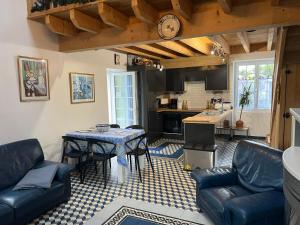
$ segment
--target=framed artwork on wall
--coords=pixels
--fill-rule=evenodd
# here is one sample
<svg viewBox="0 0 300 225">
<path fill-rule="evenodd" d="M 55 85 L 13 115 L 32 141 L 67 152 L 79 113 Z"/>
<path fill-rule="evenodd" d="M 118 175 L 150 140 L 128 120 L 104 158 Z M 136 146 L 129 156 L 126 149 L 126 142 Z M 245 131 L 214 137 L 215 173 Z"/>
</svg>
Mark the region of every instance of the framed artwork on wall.
<svg viewBox="0 0 300 225">
<path fill-rule="evenodd" d="M 49 81 L 48 62 L 46 59 L 42 59 L 22 56 L 18 56 L 18 71 L 19 83 L 20 101 L 24 102 L 29 101 L 46 101 L 50 99 Z"/>
<path fill-rule="evenodd" d="M 79 73 L 73 72 L 71 73 L 70 74 L 70 89 L 71 103 L 73 104 L 82 103 L 95 102 L 95 89 L 94 76 L 93 74 Z"/>
</svg>

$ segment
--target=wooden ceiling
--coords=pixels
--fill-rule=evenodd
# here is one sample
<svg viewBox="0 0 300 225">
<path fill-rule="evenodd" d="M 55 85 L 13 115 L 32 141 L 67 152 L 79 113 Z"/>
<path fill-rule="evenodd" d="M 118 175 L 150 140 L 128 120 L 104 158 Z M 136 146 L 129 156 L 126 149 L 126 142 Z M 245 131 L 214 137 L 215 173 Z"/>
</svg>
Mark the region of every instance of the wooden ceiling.
<svg viewBox="0 0 300 225">
<path fill-rule="evenodd" d="M 37 21 L 46 24 L 50 30 L 60 36 L 60 50 L 65 52 L 104 48 L 146 56 L 152 58 L 173 59 L 179 57 L 192 57 L 200 55 L 209 55 L 214 42 L 218 44 L 228 53 L 249 52 L 263 49 L 271 50 L 276 36 L 277 27 L 298 24 L 300 20 L 300 1 L 290 0 L 150 0 L 97 0 L 83 4 L 72 4 L 49 9 L 44 11 L 31 13 L 30 9 L 35 0 L 28 0 L 28 19 Z M 158 37 L 156 25 L 159 18 L 168 13 L 173 13 L 180 18 L 182 27 L 180 35 L 171 41 L 163 41 Z"/>
</svg>

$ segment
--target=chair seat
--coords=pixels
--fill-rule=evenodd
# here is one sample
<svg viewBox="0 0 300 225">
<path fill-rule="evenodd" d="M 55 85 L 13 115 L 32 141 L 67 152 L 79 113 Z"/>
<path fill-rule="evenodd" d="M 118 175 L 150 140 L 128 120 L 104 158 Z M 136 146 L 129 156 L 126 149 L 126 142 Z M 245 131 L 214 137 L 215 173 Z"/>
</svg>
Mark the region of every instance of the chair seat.
<svg viewBox="0 0 300 225">
<path fill-rule="evenodd" d="M 145 154 L 146 152 L 146 150 L 141 148 L 137 148 L 137 149 L 131 151 L 126 154 L 129 155 L 135 155 L 140 156 Z"/>
<path fill-rule="evenodd" d="M 241 186 L 237 185 L 233 185 L 233 186 L 218 187 L 210 188 L 199 190 L 199 193 L 197 197 L 203 205 L 201 206 L 206 209 L 204 210 L 210 212 L 209 214 L 216 219 L 219 218 L 223 218 L 225 214 L 224 212 L 225 210 L 224 206 L 226 201 L 230 200 L 236 197 L 251 195 L 253 193 L 249 191 Z"/>
<path fill-rule="evenodd" d="M 65 156 L 71 158 L 79 158 L 81 156 L 86 155 L 89 153 L 86 151 L 80 151 L 73 149 L 69 151 L 67 151 L 65 152 Z"/>
<path fill-rule="evenodd" d="M 95 160 L 99 161 L 103 161 L 108 160 L 116 156 L 116 154 L 107 154 L 95 153 L 94 151 L 92 159 L 93 158 Z"/>
</svg>

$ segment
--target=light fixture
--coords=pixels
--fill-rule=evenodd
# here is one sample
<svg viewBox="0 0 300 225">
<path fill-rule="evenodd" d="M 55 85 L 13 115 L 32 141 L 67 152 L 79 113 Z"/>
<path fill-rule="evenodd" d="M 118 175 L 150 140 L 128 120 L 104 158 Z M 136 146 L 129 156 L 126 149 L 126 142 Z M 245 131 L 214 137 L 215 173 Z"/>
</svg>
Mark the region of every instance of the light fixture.
<svg viewBox="0 0 300 225">
<path fill-rule="evenodd" d="M 211 55 L 214 55 L 215 53 L 215 51 L 213 50 L 211 50 Z"/>
<path fill-rule="evenodd" d="M 214 55 L 222 58 L 223 63 L 225 63 L 226 59 L 224 58 L 226 58 L 226 54 L 223 48 L 220 44 L 216 43 L 214 43 L 212 47 L 211 54 L 212 55 Z"/>
<path fill-rule="evenodd" d="M 132 55 L 128 55 L 128 62 L 131 61 L 131 64 L 138 65 L 143 65 L 147 67 L 151 67 L 157 69 L 161 71 L 163 71 L 164 67 L 163 64 L 162 66 L 158 60 L 154 60 L 145 58 L 138 56 Z"/>
</svg>

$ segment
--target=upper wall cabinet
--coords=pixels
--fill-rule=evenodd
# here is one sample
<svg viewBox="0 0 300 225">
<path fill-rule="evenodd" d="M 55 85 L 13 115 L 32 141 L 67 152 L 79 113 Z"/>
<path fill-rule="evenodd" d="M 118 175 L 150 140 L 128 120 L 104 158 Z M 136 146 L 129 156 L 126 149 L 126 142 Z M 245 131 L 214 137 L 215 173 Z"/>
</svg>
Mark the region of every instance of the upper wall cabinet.
<svg viewBox="0 0 300 225">
<path fill-rule="evenodd" d="M 148 86 L 148 91 L 153 92 L 165 92 L 166 88 L 166 72 L 165 70 L 161 71 L 157 69 L 152 69 L 154 70 L 146 70 L 146 74 Z"/>
<path fill-rule="evenodd" d="M 204 73 L 206 73 L 205 88 L 207 90 L 216 90 L 214 91 L 221 90 L 228 90 L 228 70 L 227 65 L 221 65 L 223 66 L 218 66 L 216 69 L 212 70 L 208 70 Z"/>
<path fill-rule="evenodd" d="M 184 84 L 185 78 L 184 76 L 179 69 L 170 69 L 166 70 L 166 91 L 173 92 L 183 92 L 184 90 Z"/>
</svg>

